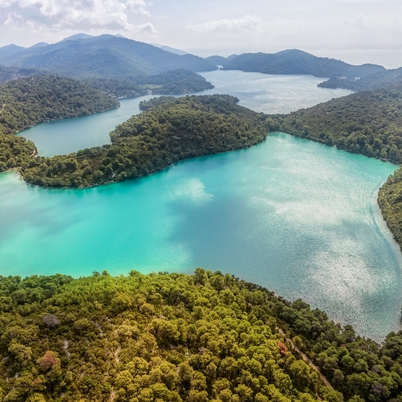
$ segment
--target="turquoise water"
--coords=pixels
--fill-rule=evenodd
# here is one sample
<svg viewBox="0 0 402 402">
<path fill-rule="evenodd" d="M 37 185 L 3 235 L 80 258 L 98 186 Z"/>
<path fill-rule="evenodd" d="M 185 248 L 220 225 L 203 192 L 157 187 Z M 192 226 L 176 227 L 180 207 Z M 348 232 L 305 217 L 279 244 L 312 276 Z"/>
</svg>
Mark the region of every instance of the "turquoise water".
<svg viewBox="0 0 402 402">
<path fill-rule="evenodd" d="M 290 299 L 299 297 L 327 311 L 332 319 L 354 325 L 359 332 L 379 339 L 391 330 L 398 328 L 402 284 L 400 255 L 384 225 L 375 201 L 377 189 L 394 170 L 394 165 L 347 153 L 315 143 L 278 133 L 270 136 L 264 143 L 249 149 L 186 161 L 147 178 L 83 190 L 47 190 L 27 185 L 13 172 L 0 175 L 0 262 L 3 275 L 51 274 L 58 272 L 78 276 L 105 269 L 114 274 L 126 273 L 130 270 L 191 272 L 198 266 L 230 273 L 265 286 Z"/>
<path fill-rule="evenodd" d="M 185 161 L 150 177 L 86 190 L 47 190 L 26 185 L 15 172 L 0 174 L 0 275 L 20 275 L 66 273 L 77 277 L 106 269 L 112 274 L 125 274 L 130 270 L 192 272 L 197 266 L 229 273 L 265 286 L 290 299 L 302 298 L 314 306 L 325 310 L 334 321 L 353 324 L 359 333 L 380 339 L 390 331 L 398 329 L 402 295 L 401 255 L 382 219 L 376 201 L 378 188 L 394 170 L 395 166 L 276 132 L 263 143 L 245 150 Z M 316 87 L 318 79 L 311 77 L 280 77 L 249 73 L 218 71 L 204 74 L 216 87 L 212 92 L 230 93 L 239 97 L 241 104 L 259 111 L 271 112 L 293 110 L 348 93 L 327 91 Z M 120 109 L 103 114 L 65 121 L 48 123 L 23 133 L 40 145 L 41 153 L 50 155 L 102 144 L 108 139 L 106 134 L 117 124 L 137 112 L 139 99 L 123 101 Z"/>
<path fill-rule="evenodd" d="M 144 96 L 139 98 L 120 100 L 120 108 L 89 116 L 43 123 L 37 126 L 24 131 L 18 134 L 34 142 L 38 150 L 39 155 L 44 156 L 52 156 L 60 154 L 66 154 L 87 148 L 111 143 L 109 133 L 114 129 L 116 125 L 125 121 L 134 114 L 140 113 L 139 105 L 140 101 L 152 98 L 152 96 Z"/>
</svg>

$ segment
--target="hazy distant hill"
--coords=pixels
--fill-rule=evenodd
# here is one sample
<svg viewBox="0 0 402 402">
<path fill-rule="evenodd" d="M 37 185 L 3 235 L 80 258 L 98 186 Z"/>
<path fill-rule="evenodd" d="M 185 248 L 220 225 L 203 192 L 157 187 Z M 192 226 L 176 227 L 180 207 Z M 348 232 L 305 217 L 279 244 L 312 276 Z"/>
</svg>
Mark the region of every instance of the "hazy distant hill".
<svg viewBox="0 0 402 402">
<path fill-rule="evenodd" d="M 212 64 L 217 65 L 223 65 L 228 62 L 228 59 L 222 56 L 216 55 L 211 56 L 204 59 Z"/>
<path fill-rule="evenodd" d="M 150 44 L 152 45 L 166 51 L 179 55 L 183 55 L 188 54 L 188 53 L 179 49 L 174 48 L 169 46 L 153 43 Z"/>
<path fill-rule="evenodd" d="M 355 79 L 349 79 L 331 78 L 324 82 L 319 84 L 320 87 L 331 88 L 341 88 L 350 89 L 355 91 L 376 90 L 396 85 L 402 84 L 402 66 L 401 68 L 390 70 L 380 71 L 357 80 Z"/>
<path fill-rule="evenodd" d="M 187 54 L 182 56 L 169 52 L 148 44 L 110 35 L 103 35 L 95 37 L 76 35 L 55 44 L 42 47 L 20 48 L 18 50 L 9 46 L 0 48 L 0 64 L 11 66 L 35 68 L 43 69 L 55 73 L 82 78 L 86 77 L 119 78 L 123 76 L 143 76 L 176 69 L 186 69 L 192 71 L 208 71 L 216 69 L 214 65 L 197 56 Z"/>
<path fill-rule="evenodd" d="M 378 65 L 366 64 L 359 66 L 354 66 L 338 60 L 314 56 L 304 51 L 294 50 L 285 50 L 274 54 L 258 53 L 245 53 L 223 63 L 224 69 L 229 70 L 240 70 L 250 72 L 259 72 L 267 74 L 292 74 L 313 75 L 319 77 L 347 77 L 349 78 L 362 77 L 378 72 L 387 71 L 384 67 Z"/>
</svg>

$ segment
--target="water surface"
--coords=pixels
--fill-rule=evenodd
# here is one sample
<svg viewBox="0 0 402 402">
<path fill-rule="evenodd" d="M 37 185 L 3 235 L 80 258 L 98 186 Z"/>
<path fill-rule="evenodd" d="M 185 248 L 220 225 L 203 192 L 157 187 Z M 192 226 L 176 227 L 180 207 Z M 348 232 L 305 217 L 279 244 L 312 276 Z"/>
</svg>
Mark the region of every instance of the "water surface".
<svg viewBox="0 0 402 402">
<path fill-rule="evenodd" d="M 150 177 L 84 190 L 48 190 L 26 185 L 13 171 L 0 175 L 0 266 L 2 275 L 21 275 L 62 273 L 78 276 L 106 269 L 112 274 L 126 273 L 130 270 L 192 272 L 197 266 L 229 273 L 265 286 L 290 299 L 302 298 L 314 306 L 325 310 L 333 320 L 354 325 L 359 333 L 380 339 L 390 331 L 399 328 L 402 286 L 400 253 L 382 219 L 376 201 L 378 188 L 394 170 L 396 166 L 278 133 L 257 146 L 245 150 L 185 161 Z M 229 93 L 238 97 L 242 105 L 264 112 L 286 112 L 309 106 L 350 92 L 326 90 L 316 86 L 320 80 L 313 77 L 273 76 L 235 71 L 217 71 L 202 74 L 217 87 L 205 93 Z M 43 155 L 70 152 L 109 141 L 108 133 L 117 124 L 138 112 L 139 99 L 123 101 L 120 109 L 93 116 L 43 124 L 23 134 L 35 141 Z"/>
<path fill-rule="evenodd" d="M 185 161 L 155 175 L 137 180 L 82 190 L 47 190 L 26 185 L 12 172 L 0 175 L 0 263 L 3 275 L 19 275 L 63 273 L 78 276 L 105 269 L 114 274 L 126 273 L 130 270 L 191 272 L 199 266 L 232 274 L 267 287 L 290 299 L 301 297 L 314 306 L 322 308 L 336 321 L 353 324 L 359 332 L 379 339 L 391 330 L 398 329 L 402 285 L 400 255 L 382 221 L 376 202 L 376 191 L 396 166 L 279 133 L 271 136 L 262 144 L 245 150 Z"/>
</svg>

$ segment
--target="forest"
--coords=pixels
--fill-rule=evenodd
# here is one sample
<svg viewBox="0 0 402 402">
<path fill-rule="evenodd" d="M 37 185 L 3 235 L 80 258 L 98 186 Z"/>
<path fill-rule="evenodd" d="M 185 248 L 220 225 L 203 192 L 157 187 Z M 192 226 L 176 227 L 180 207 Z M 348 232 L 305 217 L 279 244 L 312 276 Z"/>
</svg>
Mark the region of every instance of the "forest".
<svg viewBox="0 0 402 402">
<path fill-rule="evenodd" d="M 149 402 L 154 401 L 240 402 L 255 401 L 299 402 L 326 401 L 331 402 L 402 401 L 402 334 L 391 333 L 382 345 L 356 335 L 351 326 L 342 327 L 328 320 L 326 314 L 298 300 L 291 303 L 264 288 L 244 281 L 229 275 L 197 268 L 193 275 L 170 273 L 154 273 L 146 275 L 131 270 L 127 276 L 111 277 L 107 271 L 93 272 L 92 276 L 75 279 L 65 275 L 20 277 L 16 276 L 0 277 L 0 402 L 103 401 Z M 332 385 L 328 387 L 301 352 L 308 356 Z"/>
<path fill-rule="evenodd" d="M 47 75 L 35 75 L 30 77 L 9 81 L 0 86 L 0 133 L 7 134 L 14 134 L 25 129 L 39 124 L 45 121 L 82 116 L 101 112 L 119 107 L 119 103 L 113 98 L 76 80 L 62 77 Z"/>
<path fill-rule="evenodd" d="M 228 95 L 212 95 L 210 96 L 189 96 L 181 98 L 165 97 L 154 99 L 141 107 L 149 109 L 142 114 L 133 116 L 127 121 L 117 126 L 111 134 L 112 144 L 83 150 L 67 155 L 61 155 L 50 158 L 38 157 L 22 164 L 19 169 L 22 176 L 28 183 L 49 187 L 86 187 L 144 176 L 159 171 L 180 160 L 250 147 L 266 139 L 267 132 L 264 115 L 237 105 L 237 99 Z"/>
</svg>

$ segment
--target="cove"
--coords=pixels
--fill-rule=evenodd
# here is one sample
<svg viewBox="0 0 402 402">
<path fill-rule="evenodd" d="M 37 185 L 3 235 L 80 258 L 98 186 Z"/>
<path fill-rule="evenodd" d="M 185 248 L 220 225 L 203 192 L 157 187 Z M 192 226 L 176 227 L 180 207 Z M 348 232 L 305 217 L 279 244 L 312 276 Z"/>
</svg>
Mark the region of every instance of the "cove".
<svg viewBox="0 0 402 402">
<path fill-rule="evenodd" d="M 22 275 L 63 273 L 77 277 L 106 269 L 113 275 L 125 274 L 133 268 L 142 272 L 161 271 L 191 272 L 197 267 L 226 272 L 267 287 L 290 299 L 302 298 L 313 306 L 325 310 L 331 319 L 343 324 L 351 323 L 359 333 L 380 340 L 390 331 L 398 329 L 402 286 L 400 253 L 385 226 L 376 203 L 377 189 L 395 169 L 394 165 L 345 152 L 281 133 L 269 135 L 265 142 L 250 149 L 184 161 L 157 174 L 137 180 L 82 190 L 48 190 L 26 185 L 13 171 L 0 175 L 0 263 L 2 275 Z"/>
</svg>

